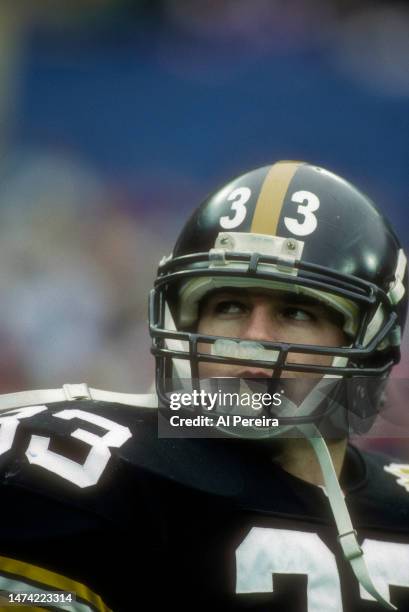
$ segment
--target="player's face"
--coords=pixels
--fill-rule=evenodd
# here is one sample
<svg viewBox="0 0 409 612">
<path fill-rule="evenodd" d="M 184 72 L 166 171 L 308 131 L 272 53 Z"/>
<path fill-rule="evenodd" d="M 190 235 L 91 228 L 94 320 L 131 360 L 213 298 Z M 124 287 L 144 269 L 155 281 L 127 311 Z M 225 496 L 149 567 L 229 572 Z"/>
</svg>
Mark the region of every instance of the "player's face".
<svg viewBox="0 0 409 612">
<path fill-rule="evenodd" d="M 340 315 L 323 304 L 308 297 L 288 293 L 240 289 L 227 289 L 213 292 L 201 302 L 199 314 L 198 332 L 205 334 L 240 338 L 244 340 L 257 340 L 326 346 L 345 346 L 348 340 L 342 329 L 342 321 Z M 237 377 L 254 377 L 266 375 L 271 376 L 271 371 L 239 365 L 206 363 L 200 363 L 200 378 L 222 377 L 226 376 Z M 304 363 L 325 366 L 330 365 L 332 356 L 290 353 L 288 361 L 292 363 Z M 210 345 L 202 342 L 199 346 L 199 352 L 210 352 Z M 309 376 L 304 373 L 286 372 L 286 377 Z"/>
</svg>

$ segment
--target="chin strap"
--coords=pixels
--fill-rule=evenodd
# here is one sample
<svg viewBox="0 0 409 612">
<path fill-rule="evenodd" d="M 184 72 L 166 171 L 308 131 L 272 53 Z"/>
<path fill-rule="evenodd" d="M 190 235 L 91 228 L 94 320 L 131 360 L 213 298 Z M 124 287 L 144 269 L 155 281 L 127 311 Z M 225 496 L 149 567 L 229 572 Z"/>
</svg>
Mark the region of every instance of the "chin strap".
<svg viewBox="0 0 409 612">
<path fill-rule="evenodd" d="M 327 494 L 337 528 L 339 541 L 345 558 L 349 562 L 358 581 L 367 592 L 386 609 L 397 610 L 391 602 L 384 598 L 374 584 L 368 570 L 362 549 L 357 540 L 357 533 L 352 524 L 342 490 L 339 483 L 328 447 L 317 427 L 312 424 L 297 426 L 302 434 L 307 438 L 315 453 L 320 466 L 325 485 L 325 490 Z"/>
</svg>

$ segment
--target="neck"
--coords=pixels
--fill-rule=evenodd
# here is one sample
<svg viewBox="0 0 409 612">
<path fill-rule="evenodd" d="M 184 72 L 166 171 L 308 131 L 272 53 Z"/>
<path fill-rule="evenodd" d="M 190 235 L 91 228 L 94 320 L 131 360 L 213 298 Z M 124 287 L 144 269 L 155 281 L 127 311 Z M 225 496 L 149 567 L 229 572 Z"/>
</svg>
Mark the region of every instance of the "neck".
<svg viewBox="0 0 409 612">
<path fill-rule="evenodd" d="M 320 486 L 324 485 L 323 479 L 320 466 L 316 456 L 308 440 L 299 438 L 295 438 L 286 440 L 279 457 L 277 459 L 283 469 L 292 475 L 314 485 Z M 344 462 L 347 444 L 347 439 L 339 440 L 325 440 L 332 459 L 337 476 L 339 478 Z"/>
</svg>

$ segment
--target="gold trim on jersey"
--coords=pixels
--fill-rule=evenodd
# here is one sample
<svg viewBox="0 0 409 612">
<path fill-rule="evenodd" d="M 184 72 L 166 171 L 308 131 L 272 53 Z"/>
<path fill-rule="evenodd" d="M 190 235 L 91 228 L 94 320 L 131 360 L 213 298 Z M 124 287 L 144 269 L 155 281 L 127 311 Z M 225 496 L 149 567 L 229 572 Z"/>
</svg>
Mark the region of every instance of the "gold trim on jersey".
<svg viewBox="0 0 409 612">
<path fill-rule="evenodd" d="M 100 596 L 83 584 L 75 581 L 65 576 L 58 574 L 37 566 L 18 560 L 0 556 L 0 590 L 13 590 L 7 587 L 14 583 L 16 590 L 25 590 L 23 585 L 27 584 L 27 590 L 33 590 L 33 583 L 40 591 L 61 591 L 73 593 L 78 597 L 77 608 L 75 608 L 75 601 L 71 605 L 73 610 L 86 610 L 102 612 L 113 612 L 105 604 Z M 45 608 L 40 607 L 35 609 L 43 610 Z M 53 605 L 58 608 L 58 603 Z"/>
<path fill-rule="evenodd" d="M 9 608 L 19 608 L 15 611 L 18 612 L 49 612 L 50 607 L 44 608 L 22 605 L 24 604 L 13 604 L 8 602 L 6 598 L 0 598 L 0 612 L 11 612 Z"/>
<path fill-rule="evenodd" d="M 256 205 L 252 221 L 251 232 L 262 234 L 276 235 L 278 225 L 284 201 L 289 185 L 297 170 L 304 162 L 292 161 L 283 161 L 275 164 L 271 167 L 264 180 Z"/>
</svg>

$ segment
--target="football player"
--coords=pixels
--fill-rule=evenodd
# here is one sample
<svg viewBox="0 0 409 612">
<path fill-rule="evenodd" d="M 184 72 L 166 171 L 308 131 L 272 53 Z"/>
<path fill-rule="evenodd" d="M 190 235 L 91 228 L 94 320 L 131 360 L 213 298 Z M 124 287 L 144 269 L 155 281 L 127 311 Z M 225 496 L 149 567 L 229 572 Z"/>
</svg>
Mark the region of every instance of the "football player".
<svg viewBox="0 0 409 612">
<path fill-rule="evenodd" d="M 378 455 L 362 452 L 347 443 L 348 432 L 369 429 L 380 407 L 384 384 L 398 357 L 406 314 L 408 286 L 405 255 L 390 225 L 365 195 L 337 175 L 307 163 L 285 161 L 251 171 L 229 182 L 208 198 L 193 214 L 180 235 L 172 254 L 161 261 L 149 306 L 152 351 L 156 359 L 156 395 L 134 396 L 90 389 L 85 385 L 65 385 L 62 389 L 14 394 L 0 398 L 0 461 L 3 522 L 0 528 L 0 588 L 8 598 L 16 595 L 53 596 L 54 609 L 129 611 L 143 605 L 155 609 L 169 604 L 181 610 L 207 610 L 212 605 L 224 610 L 311 612 L 348 612 L 390 609 L 409 610 L 409 493 L 408 468 Z M 177 412 L 193 422 L 195 415 L 210 417 L 211 428 L 172 427 L 172 398 L 184 396 L 199 399 Z M 263 424 L 243 424 L 254 408 L 239 404 L 246 390 L 251 400 L 265 392 L 277 399 L 256 412 Z M 223 392 L 238 390 L 236 404 L 222 405 Z M 226 417 L 239 416 L 238 426 Z M 210 410 L 206 400 L 217 397 Z"/>
</svg>

